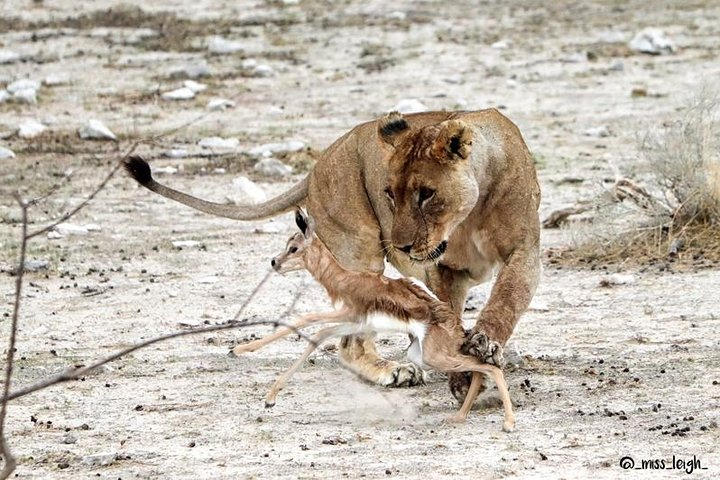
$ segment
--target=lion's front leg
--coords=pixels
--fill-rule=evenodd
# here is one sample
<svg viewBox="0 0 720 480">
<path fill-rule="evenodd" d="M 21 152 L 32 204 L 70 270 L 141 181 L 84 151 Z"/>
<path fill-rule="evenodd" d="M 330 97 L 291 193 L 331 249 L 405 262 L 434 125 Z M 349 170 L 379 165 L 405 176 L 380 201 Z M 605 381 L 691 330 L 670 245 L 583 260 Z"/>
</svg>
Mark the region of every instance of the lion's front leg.
<svg viewBox="0 0 720 480">
<path fill-rule="evenodd" d="M 425 383 L 425 375 L 422 369 L 411 363 L 401 363 L 384 359 L 378 355 L 372 334 L 364 336 L 342 337 L 340 344 L 340 359 L 363 378 L 378 385 L 390 387 L 407 387 Z"/>
</svg>

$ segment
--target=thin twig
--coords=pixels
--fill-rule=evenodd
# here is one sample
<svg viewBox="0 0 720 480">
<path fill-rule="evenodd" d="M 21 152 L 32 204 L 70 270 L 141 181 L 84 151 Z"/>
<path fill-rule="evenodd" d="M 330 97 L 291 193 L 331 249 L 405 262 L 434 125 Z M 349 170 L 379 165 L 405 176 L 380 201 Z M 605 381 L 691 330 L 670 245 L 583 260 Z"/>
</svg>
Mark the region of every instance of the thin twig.
<svg viewBox="0 0 720 480">
<path fill-rule="evenodd" d="M 88 203 L 94 199 L 97 194 L 101 192 L 122 166 L 122 161 L 128 158 L 137 148 L 142 142 L 137 140 L 129 149 L 110 171 L 91 194 L 76 207 L 45 227 L 27 234 L 27 239 L 30 239 L 47 232 L 51 230 L 56 226 L 66 221 L 72 217 L 85 207 Z"/>
<path fill-rule="evenodd" d="M 63 175 L 62 179 L 52 186 L 44 193 L 37 197 L 31 200 L 27 201 L 27 206 L 34 206 L 38 204 L 51 196 L 59 190 L 64 184 L 68 183 L 73 172 L 69 172 Z"/>
<path fill-rule="evenodd" d="M 6 366 L 3 390 L 2 401 L 0 407 L 0 448 L 4 461 L 3 468 L 0 472 L 0 479 L 6 479 L 15 470 L 16 460 L 10 451 L 5 438 L 5 421 L 10 391 L 14 362 L 17 331 L 25 266 L 25 262 L 28 238 L 27 233 L 28 220 L 27 215 L 28 206 L 22 199 L 19 193 L 15 192 L 14 197 L 21 209 L 22 215 L 22 224 L 20 254 L 16 276 L 15 294 L 6 361 Z"/>
</svg>

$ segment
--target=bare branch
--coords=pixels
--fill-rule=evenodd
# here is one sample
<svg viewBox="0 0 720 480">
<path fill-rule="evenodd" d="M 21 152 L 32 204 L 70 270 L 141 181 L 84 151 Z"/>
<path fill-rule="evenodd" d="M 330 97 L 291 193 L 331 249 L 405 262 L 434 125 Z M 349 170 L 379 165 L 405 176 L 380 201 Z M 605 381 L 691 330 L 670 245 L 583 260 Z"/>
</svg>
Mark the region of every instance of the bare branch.
<svg viewBox="0 0 720 480">
<path fill-rule="evenodd" d="M 0 453 L 2 453 L 4 463 L 3 469 L 0 473 L 0 480 L 6 479 L 14 470 L 16 460 L 10 451 L 5 438 L 5 421 L 13 371 L 14 363 L 17 328 L 18 323 L 25 264 L 28 237 L 27 236 L 28 219 L 27 214 L 28 206 L 22 199 L 19 193 L 15 193 L 14 197 L 21 209 L 22 215 L 22 224 L 20 254 L 16 276 L 15 294 L 6 361 L 6 367 L 4 381 L 2 400 L 0 406 Z"/>
<path fill-rule="evenodd" d="M 72 175 L 72 172 L 68 172 L 63 175 L 62 179 L 52 186 L 44 193 L 37 197 L 31 200 L 27 201 L 27 206 L 34 206 L 38 204 L 51 196 L 59 190 L 64 184 L 68 183 Z"/>
</svg>

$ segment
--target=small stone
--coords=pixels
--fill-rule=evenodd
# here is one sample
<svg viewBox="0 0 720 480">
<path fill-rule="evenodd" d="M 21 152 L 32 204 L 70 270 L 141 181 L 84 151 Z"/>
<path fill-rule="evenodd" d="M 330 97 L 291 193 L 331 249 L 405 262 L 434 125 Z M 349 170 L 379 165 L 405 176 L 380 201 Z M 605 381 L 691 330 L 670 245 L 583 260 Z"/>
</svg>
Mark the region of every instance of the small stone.
<svg viewBox="0 0 720 480">
<path fill-rule="evenodd" d="M 30 139 L 38 136 L 44 132 L 47 127 L 41 123 L 33 119 L 27 119 L 20 123 L 18 131 L 18 137 L 25 139 Z"/>
<path fill-rule="evenodd" d="M 68 74 L 64 73 L 57 73 L 48 75 L 43 81 L 43 84 L 50 87 L 57 86 L 65 85 L 70 83 L 70 78 Z"/>
<path fill-rule="evenodd" d="M 593 127 L 585 130 L 584 134 L 587 136 L 597 138 L 607 137 L 610 136 L 610 130 L 605 126 L 601 126 L 597 127 Z"/>
<path fill-rule="evenodd" d="M 269 157 L 274 154 L 279 154 L 296 152 L 302 150 L 306 146 L 304 142 L 298 141 L 289 141 L 287 142 L 263 144 L 252 148 L 246 152 L 249 155 L 256 157 Z"/>
<path fill-rule="evenodd" d="M 62 439 L 62 443 L 65 444 L 74 444 L 77 442 L 77 438 L 71 433 L 67 433 Z"/>
<path fill-rule="evenodd" d="M 171 166 L 166 166 L 164 167 L 154 167 L 153 170 L 154 173 L 165 174 L 174 174 L 178 172 L 178 168 Z"/>
<path fill-rule="evenodd" d="M 192 248 L 201 245 L 201 242 L 192 240 L 175 240 L 171 242 L 174 248 Z"/>
<path fill-rule="evenodd" d="M 603 287 L 606 287 L 618 285 L 630 285 L 635 283 L 636 279 L 634 275 L 630 274 L 623 274 L 617 273 L 606 276 L 607 277 L 600 280 L 599 285 Z"/>
<path fill-rule="evenodd" d="M 648 27 L 637 33 L 629 43 L 629 48 L 634 51 L 647 54 L 658 55 L 667 53 L 671 53 L 675 51 L 675 44 L 667 37 L 663 31 L 657 28 Z"/>
<path fill-rule="evenodd" d="M 243 44 L 239 42 L 228 40 L 218 36 L 215 36 L 210 39 L 208 43 L 208 52 L 216 54 L 224 54 L 235 53 L 243 50 Z"/>
<path fill-rule="evenodd" d="M 427 107 L 423 103 L 416 99 L 402 99 L 390 110 L 395 111 L 402 113 L 414 113 L 426 111 Z"/>
<path fill-rule="evenodd" d="M 214 111 L 222 110 L 230 108 L 235 107 L 236 103 L 230 100 L 222 98 L 213 98 L 208 102 L 207 107 L 209 110 Z"/>
<path fill-rule="evenodd" d="M 0 90 L 0 104 L 1 104 L 7 101 L 11 98 L 11 94 L 9 93 L 5 90 Z"/>
<path fill-rule="evenodd" d="M 201 147 L 214 150 L 232 150 L 236 149 L 239 145 L 239 140 L 235 138 L 207 137 L 200 140 L 197 144 Z"/>
<path fill-rule="evenodd" d="M 54 229 L 57 233 L 63 236 L 73 235 L 74 236 L 82 236 L 86 235 L 90 232 L 86 227 L 67 223 L 62 223 L 55 226 Z"/>
<path fill-rule="evenodd" d="M 499 40 L 491 44 L 491 48 L 495 49 L 499 49 L 499 50 L 508 48 L 509 44 L 506 40 Z"/>
<path fill-rule="evenodd" d="M 174 68 L 170 70 L 169 75 L 172 78 L 188 78 L 193 79 L 212 76 L 212 72 L 207 63 L 203 61 L 195 64 L 189 64 Z"/>
<path fill-rule="evenodd" d="M 26 260 L 24 263 L 24 267 L 25 271 L 30 272 L 37 272 L 43 270 L 47 270 L 50 265 L 50 261 L 42 259 L 44 260 Z"/>
<path fill-rule="evenodd" d="M 292 174 L 292 167 L 286 165 L 281 161 L 274 158 L 264 158 L 258 162 L 254 167 L 255 171 L 267 176 L 276 177 L 286 177 Z"/>
<path fill-rule="evenodd" d="M 93 455 L 87 456 L 83 458 L 82 463 L 85 465 L 97 467 L 100 466 L 108 466 L 113 464 L 117 458 L 117 454 L 102 454 L 98 455 Z"/>
<path fill-rule="evenodd" d="M 62 235 L 55 231 L 51 231 L 47 233 L 47 238 L 51 240 L 63 238 L 63 235 Z"/>
<path fill-rule="evenodd" d="M 178 325 L 182 327 L 189 328 L 197 328 L 201 326 L 203 324 L 199 321 L 190 319 L 185 319 L 187 320 L 182 320 L 178 322 Z"/>
<path fill-rule="evenodd" d="M 42 336 L 48 333 L 49 329 L 45 326 L 40 326 L 32 331 L 30 334 L 32 338 Z"/>
<path fill-rule="evenodd" d="M 38 90 L 40 87 L 40 82 L 34 80 L 28 79 L 20 79 L 9 84 L 6 88 L 9 93 L 13 94 L 19 91 L 29 89 Z"/>
<path fill-rule="evenodd" d="M 206 277 L 202 277 L 198 279 L 197 278 L 197 283 L 204 284 L 213 284 L 218 282 L 219 280 L 217 276 L 208 276 Z"/>
<path fill-rule="evenodd" d="M 185 87 L 163 93 L 161 96 L 163 99 L 176 101 L 179 100 L 187 100 L 191 99 L 195 97 L 195 93 L 192 89 Z"/>
<path fill-rule="evenodd" d="M 0 159 L 7 159 L 14 158 L 16 157 L 15 153 L 11 150 L 7 148 L 0 146 Z"/>
<path fill-rule="evenodd" d="M 95 119 L 90 119 L 83 127 L 79 129 L 79 136 L 83 139 L 106 140 L 118 140 L 114 133 L 99 120 Z"/>
<path fill-rule="evenodd" d="M 170 158 L 185 158 L 189 156 L 189 154 L 188 150 L 184 149 L 171 149 L 164 152 L 163 153 L 164 156 Z"/>
<path fill-rule="evenodd" d="M 268 65 L 264 64 L 260 64 L 255 67 L 252 72 L 255 77 L 269 77 L 273 76 L 275 72 L 274 72 L 273 68 Z"/>
<path fill-rule="evenodd" d="M 259 226 L 254 229 L 254 233 L 261 234 L 273 234 L 280 233 L 284 230 L 282 225 L 275 222 L 266 222 Z"/>
<path fill-rule="evenodd" d="M 184 87 L 191 90 L 192 92 L 197 93 L 201 92 L 207 89 L 208 87 L 207 85 L 191 80 L 187 80 L 183 82 Z"/>
<path fill-rule="evenodd" d="M 239 176 L 232 181 L 237 197 L 232 199 L 234 203 L 243 204 L 256 204 L 265 201 L 267 197 L 263 189 L 246 177 L 244 176 Z"/>
<path fill-rule="evenodd" d="M 21 56 L 17 53 L 9 50 L 4 49 L 0 49 L 0 64 L 7 64 L 14 63 L 20 60 Z"/>
<path fill-rule="evenodd" d="M 37 94 L 36 89 L 27 88 L 25 89 L 19 90 L 13 93 L 12 96 L 13 101 L 23 104 L 37 104 Z"/>
<path fill-rule="evenodd" d="M 102 230 L 102 228 L 100 225 L 96 224 L 86 224 L 85 227 L 88 231 L 93 232 L 98 232 Z"/>
<path fill-rule="evenodd" d="M 328 436 L 322 440 L 322 444 L 329 445 L 334 445 L 347 444 L 347 440 L 339 436 L 335 435 L 331 436 Z"/>
</svg>

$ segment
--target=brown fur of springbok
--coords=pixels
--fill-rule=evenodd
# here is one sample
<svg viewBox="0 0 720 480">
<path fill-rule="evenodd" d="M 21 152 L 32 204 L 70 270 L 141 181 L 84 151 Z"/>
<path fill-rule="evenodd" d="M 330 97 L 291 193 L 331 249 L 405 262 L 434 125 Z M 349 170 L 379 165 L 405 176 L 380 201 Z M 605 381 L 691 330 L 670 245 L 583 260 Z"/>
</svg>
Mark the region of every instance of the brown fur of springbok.
<svg viewBox="0 0 720 480">
<path fill-rule="evenodd" d="M 341 308 L 333 312 L 308 314 L 294 323 L 294 330 L 313 324 L 336 324 L 315 334 L 302 356 L 276 381 L 266 397 L 266 406 L 273 407 L 278 392 L 321 342 L 333 337 L 383 332 L 397 332 L 408 333 L 412 341 L 408 351 L 408 358 L 419 367 L 428 367 L 443 372 L 473 372 L 470 388 L 461 409 L 449 420 L 461 422 L 465 420 L 480 390 L 484 374 L 491 376 L 498 388 L 504 409 L 503 431 L 514 430 L 515 418 L 507 386 L 502 370 L 493 365 L 481 363 L 477 358 L 461 353 L 460 349 L 465 339 L 465 333 L 459 316 L 445 303 L 440 301 L 425 289 L 405 278 L 392 279 L 378 273 L 349 271 L 340 266 L 329 250 L 315 234 L 313 221 L 300 210 L 296 211 L 296 221 L 301 231 L 290 238 L 283 253 L 272 259 L 272 267 L 280 273 L 305 269 L 325 288 L 334 304 L 342 304 Z M 236 346 L 232 351 L 237 355 L 255 350 L 294 331 L 287 328 L 253 342 Z"/>
</svg>

